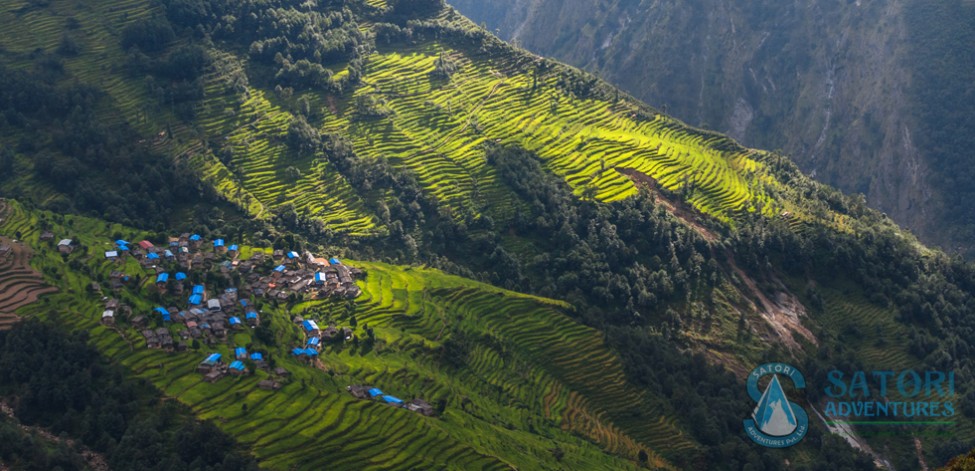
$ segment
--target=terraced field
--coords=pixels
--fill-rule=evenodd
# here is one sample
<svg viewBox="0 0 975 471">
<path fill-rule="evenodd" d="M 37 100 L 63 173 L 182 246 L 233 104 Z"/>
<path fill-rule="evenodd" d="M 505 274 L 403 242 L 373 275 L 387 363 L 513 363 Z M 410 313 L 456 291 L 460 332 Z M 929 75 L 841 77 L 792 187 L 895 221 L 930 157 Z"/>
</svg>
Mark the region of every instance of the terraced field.
<svg viewBox="0 0 975 471">
<path fill-rule="evenodd" d="M 638 119 L 632 104 L 569 96 L 558 88 L 558 76 L 548 73 L 533 83 L 533 65 L 516 55 L 501 59 L 468 53 L 435 43 L 406 50 L 379 52 L 371 56 L 362 87 L 356 90 L 355 97 L 373 97 L 383 102 L 393 113 L 382 119 L 359 119 L 353 109 L 345 109 L 325 121 L 324 130 L 351 134 L 360 155 L 387 158 L 414 171 L 429 190 L 445 203 L 505 214 L 504 202 L 511 199 L 505 188 L 497 184 L 495 171 L 487 162 L 482 144 L 489 141 L 517 144 L 537 153 L 551 170 L 564 177 L 580 196 L 612 201 L 632 196 L 637 191 L 633 183 L 615 168 L 634 169 L 650 175 L 671 191 L 692 186 L 689 200 L 699 209 L 729 222 L 736 213 L 762 208 L 770 214 L 779 209 L 764 191 L 762 185 L 775 183 L 754 151 L 744 149 L 723 136 L 696 131 L 660 114 L 650 120 Z M 434 73 L 440 60 L 448 61 L 455 69 L 449 80 Z"/>
<path fill-rule="evenodd" d="M 101 297 L 86 292 L 89 271 L 75 272 L 57 253 L 36 240 L 42 220 L 56 232 L 66 231 L 67 217 L 29 211 L 14 203 L 10 215 L 0 222 L 0 233 L 18 232 L 37 250 L 32 266 L 57 279 L 61 291 L 22 309 L 25 314 L 51 318 L 67 327 L 90 332 L 93 345 L 192 408 L 201 417 L 210 418 L 252 450 L 267 468 L 395 469 L 638 469 L 634 462 L 642 449 L 657 466 L 669 467 L 664 456 L 696 450 L 668 416 L 667 410 L 627 383 L 618 359 L 608 350 L 598 332 L 578 324 L 565 314 L 570 308 L 565 303 L 514 293 L 431 270 L 351 261 L 369 274 L 361 283 L 364 293 L 351 308 L 345 301 L 308 301 L 289 308 L 264 305 L 262 318 L 275 332 L 277 346 L 266 351 L 275 362 L 293 372 L 292 380 L 277 392 L 262 391 L 256 384 L 268 376 L 262 371 L 240 379 L 226 378 L 214 384 L 204 382 L 194 368 L 209 349 L 169 354 L 146 348 L 134 328 L 110 329 L 100 326 Z M 309 366 L 286 353 L 303 338 L 290 318 L 294 313 L 347 326 L 354 311 L 360 342 L 327 346 L 316 365 Z M 118 266 L 97 256 L 116 231 L 133 240 L 142 235 L 129 229 L 81 217 L 70 217 L 72 232 L 86 249 L 68 256 L 103 276 Z M 419 397 L 445 404 L 444 414 L 435 419 L 370 401 L 357 400 L 343 390 L 349 384 L 371 384 L 401 398 Z M 125 290 L 120 297 L 139 311 L 150 311 L 153 305 L 146 297 Z M 243 331 L 234 337 L 235 344 L 248 345 L 251 334 Z M 365 325 L 375 332 L 375 344 L 366 343 Z M 220 345 L 215 349 L 229 356 L 232 345 Z M 138 265 L 130 262 L 124 269 L 138 274 Z M 459 352 L 457 358 L 445 358 L 446 351 Z M 551 450 L 562 449 L 560 461 Z"/>
<path fill-rule="evenodd" d="M 289 149 L 284 140 L 293 115 L 271 102 L 265 93 L 256 89 L 251 90 L 244 96 L 236 96 L 227 91 L 224 75 L 210 74 L 208 92 L 209 98 L 198 121 L 207 134 L 219 136 L 234 157 L 226 166 L 210 153 L 201 151 L 187 152 L 192 166 L 227 199 L 236 203 L 254 217 L 266 216 L 268 210 L 287 203 L 294 205 L 295 209 L 324 223 L 326 227 L 336 232 L 354 235 L 368 235 L 376 231 L 374 218 L 345 178 L 321 156 L 301 156 Z M 235 58 L 217 54 L 217 59 L 234 64 Z M 288 174 L 289 167 L 299 171 L 299 178 L 293 179 Z"/>
<path fill-rule="evenodd" d="M 40 274 L 32 269 L 29 263 L 31 251 L 28 247 L 7 237 L 0 236 L 0 248 L 4 247 L 8 250 L 0 250 L 0 329 L 8 328 L 19 320 L 16 313 L 18 309 L 29 304 L 36 302 L 40 296 L 58 291 L 53 287 L 45 284 Z M 0 208 L 0 217 L 4 213 Z"/>
<path fill-rule="evenodd" d="M 830 289 L 824 291 L 823 298 L 825 302 L 825 315 L 819 322 L 825 326 L 829 326 L 850 347 L 858 351 L 857 358 L 861 358 L 867 367 L 879 370 L 899 370 L 912 368 L 919 364 L 919 360 L 909 353 L 907 349 L 910 341 L 910 332 L 907 327 L 895 320 L 896 311 L 881 308 L 867 301 L 860 294 Z"/>
</svg>

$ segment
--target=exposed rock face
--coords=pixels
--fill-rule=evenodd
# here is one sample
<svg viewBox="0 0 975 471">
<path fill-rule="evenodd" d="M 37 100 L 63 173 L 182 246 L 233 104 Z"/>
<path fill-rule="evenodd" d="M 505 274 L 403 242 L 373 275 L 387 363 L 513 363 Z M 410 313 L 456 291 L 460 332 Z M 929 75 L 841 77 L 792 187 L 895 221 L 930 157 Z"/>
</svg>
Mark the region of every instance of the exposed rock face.
<svg viewBox="0 0 975 471">
<path fill-rule="evenodd" d="M 659 0 L 449 0 L 460 11 L 521 46 L 540 54 L 550 55 L 600 75 L 643 100 L 691 124 L 725 132 L 749 146 L 778 150 L 789 155 L 807 172 L 846 191 L 864 193 L 871 204 L 932 243 L 946 244 L 944 232 L 937 227 L 940 199 L 929 175 L 930 160 L 919 151 L 915 138 L 920 132 L 909 94 L 913 66 L 905 16 L 906 0 L 883 2 L 824 0 L 799 1 Z"/>
</svg>

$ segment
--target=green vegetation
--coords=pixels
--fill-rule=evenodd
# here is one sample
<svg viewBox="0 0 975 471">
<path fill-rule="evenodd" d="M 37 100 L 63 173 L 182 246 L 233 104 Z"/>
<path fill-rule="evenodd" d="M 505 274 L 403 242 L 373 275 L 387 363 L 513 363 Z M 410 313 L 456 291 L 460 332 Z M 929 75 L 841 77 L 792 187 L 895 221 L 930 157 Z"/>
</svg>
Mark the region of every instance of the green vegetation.
<svg viewBox="0 0 975 471">
<path fill-rule="evenodd" d="M 15 414 L 22 423 L 42 425 L 53 433 L 76 437 L 87 446 L 108 456 L 107 464 L 114 469 L 156 469 L 233 470 L 256 469 L 255 463 L 234 447 L 233 442 L 210 423 L 199 423 L 182 408 L 170 401 L 163 401 L 157 390 L 142 382 L 124 378 L 121 368 L 106 363 L 88 343 L 89 337 L 82 331 L 67 331 L 59 320 L 61 315 L 52 310 L 46 316 L 49 324 L 30 319 L 10 332 L 0 332 L 0 382 L 4 396 L 15 398 Z M 85 469 L 75 460 L 67 462 L 67 469 Z M 19 451 L 28 457 L 29 447 Z M 32 460 L 37 461 L 43 458 L 35 455 Z"/>
<path fill-rule="evenodd" d="M 399 268 L 382 264 L 352 263 L 368 271 L 363 296 L 351 305 L 343 301 L 313 301 L 285 307 L 263 306 L 273 339 L 238 339 L 250 349 L 268 351 L 276 364 L 293 372 L 291 381 L 276 393 L 256 388 L 266 373 L 209 384 L 194 369 L 209 350 L 204 347 L 172 355 L 143 348 L 137 333 L 128 327 L 118 331 L 99 325 L 101 298 L 83 292 L 89 280 L 103 280 L 115 266 L 101 257 L 101 246 L 109 247 L 114 232 L 135 240 L 139 233 L 79 217 L 71 218 L 71 228 L 83 247 L 65 260 L 38 241 L 38 216 L 59 232 L 67 230 L 67 221 L 58 216 L 31 213 L 12 202 L 12 210 L 0 230 L 19 233 L 37 249 L 34 265 L 66 290 L 21 310 L 23 315 L 40 317 L 69 329 L 89 332 L 91 343 L 103 353 L 192 408 L 202 418 L 222 419 L 215 422 L 271 468 L 325 464 L 337 469 L 360 469 L 372 467 L 498 467 L 510 462 L 524 468 L 565 466 L 590 469 L 625 469 L 633 466 L 600 450 L 605 449 L 638 462 L 641 451 L 656 464 L 666 463 L 654 450 L 690 448 L 671 421 L 659 419 L 660 407 L 627 383 L 619 362 L 595 332 L 565 317 L 565 303 L 513 293 L 430 270 Z M 288 313 L 343 322 L 355 316 L 358 340 L 350 344 L 334 344 L 324 351 L 317 369 L 295 359 L 287 353 L 301 338 Z M 441 418 L 429 418 L 376 403 L 357 401 L 343 390 L 349 384 L 371 384 L 404 398 L 422 397 L 445 408 Z M 613 424 L 613 419 L 641 410 L 656 423 L 652 428 Z M 140 288 L 123 292 L 123 299 L 146 313 L 153 305 Z M 51 307 L 70 301 L 71 313 L 56 313 Z M 321 454 L 297 453 L 298 448 L 323 450 Z M 139 274 L 137 264 L 129 263 L 125 269 Z M 215 349 L 229 355 L 229 345 Z"/>
<path fill-rule="evenodd" d="M 0 233 L 25 240 L 38 251 L 32 265 L 61 290 L 19 312 L 87 333 L 97 351 L 217 425 L 269 468 L 417 468 L 622 469 L 654 466 L 783 469 L 871 469 L 872 463 L 815 424 L 802 446 L 758 455 L 740 430 L 750 408 L 739 374 L 759 361 L 791 359 L 814 379 L 833 366 L 902 366 L 971 369 L 967 340 L 975 331 L 966 316 L 975 286 L 972 267 L 926 250 L 862 202 L 810 181 L 782 156 L 743 148 L 724 136 L 694 129 L 631 100 L 591 76 L 510 48 L 447 9 L 425 16 L 418 2 L 176 1 L 103 5 L 64 0 L 47 5 L 0 11 L 13 30 L 0 36 L 3 79 L 19 92 L 0 93 L 3 114 L 16 125 L 0 129 L 0 142 L 19 144 L 34 130 L 43 137 L 35 147 L 7 146 L 0 164 L 15 170 L 0 183 L 3 193 L 25 198 L 0 217 Z M 198 345 L 175 355 L 146 349 L 124 319 L 117 331 L 98 324 L 101 300 L 85 290 L 90 281 L 103 281 L 116 266 L 100 257 L 115 238 L 138 240 L 190 227 L 247 244 L 242 253 L 269 248 L 338 253 L 369 272 L 356 302 L 262 302 L 266 327 L 234 336 L 231 343 L 266 352 L 293 377 L 276 393 L 258 388 L 266 373 L 206 384 L 194 368 L 209 350 Z M 292 314 L 356 326 L 356 341 L 330 345 L 312 367 L 287 353 L 301 339 Z M 400 397 L 421 397 L 443 409 L 436 419 L 353 398 L 343 388 L 368 383 Z M 965 410 L 956 440 L 923 449 L 930 459 L 946 459 L 975 438 L 975 408 Z M 76 239 L 80 248 L 64 258 L 37 237 L 44 228 Z M 136 284 L 120 296 L 140 313 L 151 310 L 150 297 Z M 77 44 L 47 37 L 74 17 Z M 63 213 L 95 213 L 108 207 L 107 221 Z M 105 197 L 81 198 L 93 188 L 107 188 Z M 124 269 L 147 279 L 138 264 L 127 262 Z M 881 443 L 910 450 L 907 438 Z M 970 396 L 975 385 L 966 379 L 958 392 Z M 896 465 L 911 465 L 912 456 L 898 455 Z"/>
</svg>

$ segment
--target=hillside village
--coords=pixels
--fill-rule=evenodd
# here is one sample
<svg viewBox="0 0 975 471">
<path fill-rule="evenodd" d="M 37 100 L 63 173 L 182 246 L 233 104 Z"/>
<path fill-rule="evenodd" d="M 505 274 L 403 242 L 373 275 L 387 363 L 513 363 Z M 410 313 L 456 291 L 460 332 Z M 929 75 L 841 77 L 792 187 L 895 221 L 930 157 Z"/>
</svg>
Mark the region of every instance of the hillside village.
<svg viewBox="0 0 975 471">
<path fill-rule="evenodd" d="M 333 297 L 352 299 L 362 292 L 353 280 L 364 275 L 362 271 L 343 264 L 335 257 L 328 260 L 314 257 L 310 252 L 301 257 L 295 252 L 275 251 L 269 258 L 262 252 L 255 252 L 248 260 L 240 261 L 240 247 L 218 238 L 206 244 L 201 235 L 185 233 L 177 237 L 170 237 L 165 247 L 159 247 L 147 239 L 134 244 L 120 239 L 115 241 L 113 250 L 105 251 L 104 257 L 122 266 L 128 257 L 135 260 L 150 275 L 142 282 L 164 306 L 157 306 L 149 312 L 132 313 L 132 309 L 113 297 L 106 298 L 101 323 L 114 326 L 117 318 L 123 317 L 144 337 L 147 347 L 172 351 L 186 351 L 188 341 L 197 341 L 212 345 L 226 341 L 229 333 L 247 328 L 255 328 L 261 325 L 261 312 L 251 301 L 257 299 L 285 300 L 308 297 L 314 299 Z M 114 292 L 135 281 L 132 276 L 119 269 L 110 273 L 110 288 Z M 262 354 L 256 352 L 246 358 L 253 361 L 258 367 L 265 365 Z M 219 375 L 209 374 L 206 379 L 213 381 L 219 379 Z M 59 247 L 64 245 L 71 246 L 71 240 L 59 242 Z M 244 373 L 243 368 L 232 368 L 230 372 Z M 101 286 L 91 285 L 91 291 L 101 291 Z"/>
<path fill-rule="evenodd" d="M 206 241 L 201 235 L 185 233 L 168 239 L 162 246 L 145 239 L 135 243 L 120 239 L 112 241 L 113 248 L 104 252 L 104 258 L 117 266 L 109 275 L 109 289 L 114 296 L 105 296 L 101 324 L 117 329 L 127 324 L 142 336 L 146 348 L 174 352 L 185 352 L 191 344 L 213 346 L 226 343 L 233 351 L 229 358 L 215 351 L 206 355 L 196 369 L 206 382 L 214 383 L 227 376 L 244 376 L 260 368 L 268 372 L 268 378 L 257 383 L 262 390 L 279 390 L 289 377 L 288 369 L 277 367 L 267 351 L 249 351 L 245 345 L 233 345 L 233 333 L 261 327 L 263 313 L 256 301 L 278 302 L 308 299 L 354 299 L 362 293 L 355 280 L 366 276 L 362 270 L 342 263 L 338 258 L 320 258 L 309 252 L 274 250 L 270 255 L 258 250 L 245 259 L 241 257 L 241 247 L 221 239 Z M 306 363 L 313 364 L 329 343 L 354 341 L 355 335 L 353 327 L 330 324 L 321 328 L 316 320 L 296 316 L 291 320 L 303 334 L 303 341 L 291 350 L 291 354 Z M 433 406 L 421 399 L 404 401 L 370 386 L 352 385 L 346 390 L 356 398 L 376 401 L 429 416 L 436 415 Z M 145 312 L 137 312 L 114 295 L 128 286 L 146 290 L 160 304 Z M 71 239 L 58 242 L 58 252 L 69 255 L 76 246 Z M 123 266 L 132 259 L 143 269 L 141 274 L 128 274 Z M 102 293 L 102 287 L 95 282 L 88 287 L 91 292 Z M 42 240 L 53 241 L 54 234 L 46 232 L 41 235 Z"/>
</svg>

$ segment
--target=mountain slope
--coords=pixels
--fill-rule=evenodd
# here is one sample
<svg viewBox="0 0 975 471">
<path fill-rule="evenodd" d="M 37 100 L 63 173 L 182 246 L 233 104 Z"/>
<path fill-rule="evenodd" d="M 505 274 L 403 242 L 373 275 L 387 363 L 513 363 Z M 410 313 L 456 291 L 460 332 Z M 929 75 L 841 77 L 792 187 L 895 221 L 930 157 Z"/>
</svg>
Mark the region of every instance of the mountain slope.
<svg viewBox="0 0 975 471">
<path fill-rule="evenodd" d="M 563 60 L 597 74 L 638 97 L 694 124 L 725 132 L 749 145 L 782 150 L 794 158 L 803 170 L 846 191 L 865 193 L 872 206 L 880 209 L 927 240 L 955 250 L 967 251 L 967 204 L 956 195 L 969 192 L 970 186 L 954 176 L 967 171 L 966 136 L 971 135 L 970 107 L 947 97 L 969 94 L 959 80 L 971 71 L 963 37 L 970 37 L 973 11 L 965 1 L 935 5 L 924 1 L 864 2 L 819 1 L 802 3 L 705 1 L 701 2 L 569 0 L 508 0 L 499 2 L 451 1 L 460 11 L 527 49 Z"/>
<path fill-rule="evenodd" d="M 67 0 L 5 9 L 17 29 L 2 36 L 3 119 L 4 193 L 62 213 L 94 214 L 141 230 L 69 215 L 60 230 L 77 233 L 85 245 L 101 249 L 120 237 L 139 235 L 158 241 L 183 230 L 281 250 L 328 252 L 368 262 L 367 296 L 350 307 L 291 302 L 270 307 L 281 343 L 267 346 L 295 368 L 283 345 L 297 339 L 290 313 L 346 319 L 348 309 L 367 317 L 382 349 L 351 355 L 351 349 L 330 350 L 319 360 L 333 375 L 306 368 L 282 392 L 325 417 L 235 403 L 282 398 L 254 389 L 257 377 L 240 380 L 247 391 L 204 383 L 191 372 L 200 357 L 133 350 L 117 335 L 95 326 L 98 347 L 206 417 L 225 417 L 224 427 L 271 467 L 311 466 L 336 461 L 339 468 L 354 468 L 379 453 L 397 467 L 492 467 L 513 464 L 526 468 L 642 466 L 647 461 L 693 469 L 806 466 L 869 469 L 870 463 L 816 422 L 803 445 L 760 458 L 740 427 L 751 406 L 741 381 L 756 363 L 787 358 L 815 376 L 834 366 L 885 368 L 911 364 L 934 368 L 966 368 L 972 286 L 971 268 L 925 248 L 863 202 L 811 181 L 780 155 L 742 147 L 727 137 L 685 126 L 587 74 L 508 46 L 436 2 L 300 2 L 285 0 L 86 3 Z M 35 263 L 59 276 L 57 306 L 78 306 L 73 328 L 92 329 L 98 311 L 83 282 L 108 270 L 101 258 L 78 253 L 64 260 L 50 253 Z M 336 387 L 373 381 L 398 394 L 419 394 L 426 386 L 449 397 L 445 420 L 434 421 L 354 400 Z M 923 441 L 919 454 L 937 462 L 975 438 L 969 411 L 960 419 L 956 441 Z M 886 458 L 903 467 L 919 463 L 908 437 L 870 439 Z M 32 238 L 43 225 L 39 212 L 29 208 L 3 229 Z M 425 264 L 524 294 L 403 265 Z M 151 296 L 136 290 L 126 298 L 148 313 Z M 340 455 L 305 453 L 319 445 Z"/>
</svg>

